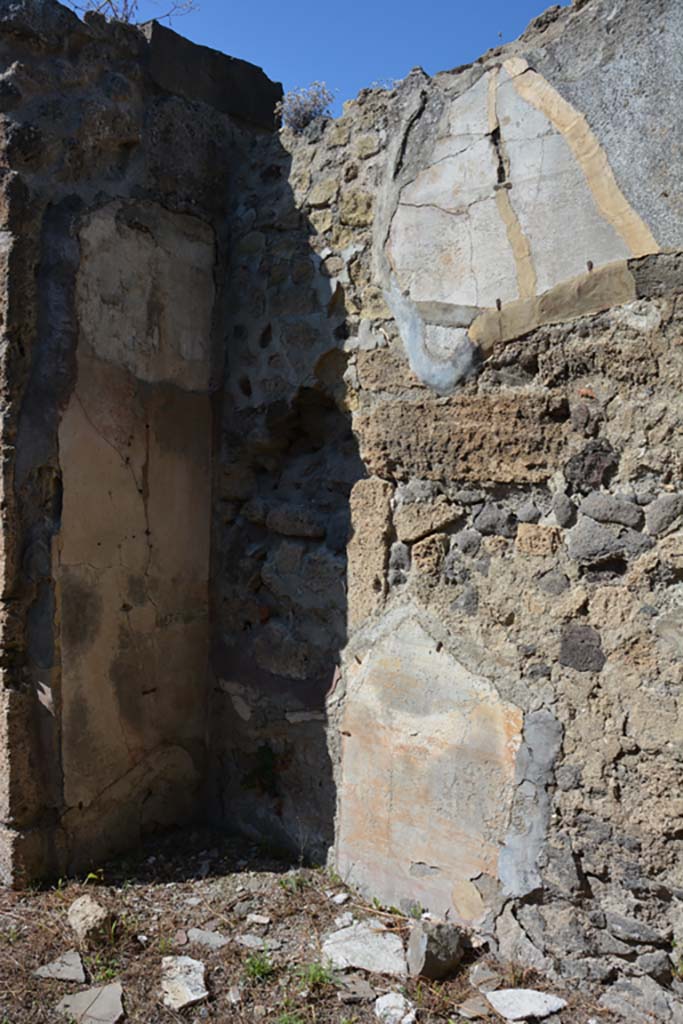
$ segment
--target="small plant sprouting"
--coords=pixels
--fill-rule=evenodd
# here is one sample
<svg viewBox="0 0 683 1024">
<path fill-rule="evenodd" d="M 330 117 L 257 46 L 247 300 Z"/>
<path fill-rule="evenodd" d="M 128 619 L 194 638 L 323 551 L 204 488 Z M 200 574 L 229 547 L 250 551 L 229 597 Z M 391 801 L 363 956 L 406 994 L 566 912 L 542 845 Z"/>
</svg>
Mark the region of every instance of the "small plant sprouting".
<svg viewBox="0 0 683 1024">
<path fill-rule="evenodd" d="M 255 952 L 249 955 L 245 961 L 244 967 L 247 977 L 254 981 L 262 981 L 273 975 L 275 971 L 275 967 L 268 955 L 267 950 L 262 952 Z"/>
<path fill-rule="evenodd" d="M 295 972 L 301 984 L 302 988 L 313 990 L 324 988 L 334 983 L 334 977 L 332 971 L 329 966 L 317 961 L 306 965 L 300 966 Z"/>
<path fill-rule="evenodd" d="M 97 983 L 109 982 L 116 978 L 119 972 L 119 963 L 117 959 L 107 957 L 101 953 L 97 953 L 84 959 L 92 980 Z"/>
<path fill-rule="evenodd" d="M 79 14 L 94 13 L 102 14 L 109 20 L 114 20 L 126 23 L 138 23 L 139 9 L 140 0 L 67 0 L 69 6 Z M 157 15 L 156 21 L 170 20 L 175 16 L 180 16 L 194 12 L 198 8 L 193 0 L 177 0 L 168 3 L 167 9 Z"/>
<path fill-rule="evenodd" d="M 300 892 L 304 889 L 306 884 L 304 878 L 300 875 L 296 873 L 288 874 L 279 879 L 279 884 L 282 889 L 292 894 L 296 894 Z"/>
<path fill-rule="evenodd" d="M 281 117 L 284 125 L 297 134 L 301 133 L 311 122 L 319 118 L 331 116 L 330 106 L 333 101 L 334 96 L 325 83 L 316 81 L 305 87 L 287 92 L 276 108 L 276 116 Z"/>
<path fill-rule="evenodd" d="M 424 913 L 424 909 L 421 904 L 418 902 L 410 906 L 409 913 L 410 917 L 416 920 L 420 920 Z"/>
<path fill-rule="evenodd" d="M 286 1011 L 276 1018 L 275 1024 L 305 1024 L 304 1018 L 299 1015 L 299 1014 Z"/>
<path fill-rule="evenodd" d="M 88 873 L 84 880 L 84 884 L 103 885 L 104 883 L 104 868 L 99 868 Z"/>
</svg>

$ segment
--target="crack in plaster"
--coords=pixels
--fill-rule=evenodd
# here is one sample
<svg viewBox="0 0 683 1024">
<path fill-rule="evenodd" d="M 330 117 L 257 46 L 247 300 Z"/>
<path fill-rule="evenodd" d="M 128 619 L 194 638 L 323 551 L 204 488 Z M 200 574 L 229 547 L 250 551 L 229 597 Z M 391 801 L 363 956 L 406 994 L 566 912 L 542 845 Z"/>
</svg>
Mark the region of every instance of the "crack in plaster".
<svg viewBox="0 0 683 1024">
<path fill-rule="evenodd" d="M 498 158 L 499 187 L 495 194 L 496 207 L 505 228 L 515 264 L 519 295 L 521 299 L 533 297 L 537 291 L 537 277 L 529 241 L 524 233 L 519 219 L 514 208 L 507 186 L 510 181 L 510 163 L 506 150 L 497 107 L 499 76 L 499 68 L 494 68 L 489 79 L 488 110 L 490 137 Z M 541 175 L 539 175 L 538 188 L 540 188 Z"/>
</svg>

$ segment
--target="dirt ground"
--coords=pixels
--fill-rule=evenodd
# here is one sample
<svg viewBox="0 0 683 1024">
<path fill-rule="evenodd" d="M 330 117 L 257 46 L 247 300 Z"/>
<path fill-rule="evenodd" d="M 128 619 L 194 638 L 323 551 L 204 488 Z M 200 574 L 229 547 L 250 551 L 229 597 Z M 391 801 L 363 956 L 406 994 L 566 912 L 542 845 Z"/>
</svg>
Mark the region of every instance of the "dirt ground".
<svg viewBox="0 0 683 1024">
<path fill-rule="evenodd" d="M 407 938 L 411 919 L 364 902 L 352 894 L 341 904 L 347 890 L 338 878 L 323 869 L 293 867 L 239 841 L 208 833 L 171 834 L 141 849 L 136 857 L 93 868 L 86 878 L 58 880 L 54 886 L 20 892 L 0 890 L 0 1024 L 63 1024 L 68 1018 L 55 1010 L 61 998 L 95 985 L 121 982 L 126 1020 L 139 1024 L 169 1024 L 174 1021 L 210 1021 L 243 1024 L 377 1024 L 373 1000 L 384 993 L 400 991 L 416 1005 L 418 1024 L 462 1024 L 458 1006 L 476 993 L 467 977 L 479 953 L 469 952 L 455 977 L 444 982 L 408 981 L 366 974 L 372 990 L 361 1002 L 352 1002 L 342 973 L 331 971 L 322 960 L 321 945 L 342 913 L 360 919 L 374 917 Z M 86 892 L 113 912 L 116 922 L 105 944 L 82 952 L 87 984 L 38 979 L 33 972 L 77 945 L 66 918 L 71 903 Z M 160 976 L 163 956 L 188 955 L 204 962 L 210 995 L 207 1001 L 179 1013 L 168 1010 L 161 1001 Z M 591 1018 L 602 1024 L 614 1019 L 578 996 L 521 969 L 497 965 L 503 986 L 544 988 L 568 1000 L 567 1008 L 551 1019 L 559 1024 L 586 1024 Z M 216 951 L 188 941 L 191 927 L 218 932 L 231 941 Z M 237 940 L 246 934 L 263 937 L 263 950 L 244 949 Z M 251 913 L 270 918 L 268 925 L 246 922 Z M 491 1011 L 489 1021 L 501 1020 Z"/>
</svg>

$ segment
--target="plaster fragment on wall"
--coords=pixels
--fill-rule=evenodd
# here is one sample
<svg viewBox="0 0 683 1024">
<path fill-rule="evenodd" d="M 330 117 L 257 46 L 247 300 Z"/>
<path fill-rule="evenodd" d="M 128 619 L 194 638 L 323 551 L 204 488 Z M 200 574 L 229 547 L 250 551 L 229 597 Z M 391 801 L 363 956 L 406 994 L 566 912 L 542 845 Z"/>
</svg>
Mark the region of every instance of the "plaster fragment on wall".
<svg viewBox="0 0 683 1024">
<path fill-rule="evenodd" d="M 355 661 L 347 670 L 347 694 L 341 722 L 342 748 L 337 849 L 337 866 L 346 879 L 385 902 L 398 905 L 418 902 L 435 912 L 471 920 L 481 909 L 467 882 L 483 874 L 495 880 L 498 874 L 498 853 L 505 836 L 514 790 L 515 760 L 521 737 L 522 714 L 519 709 L 503 701 L 489 681 L 473 674 L 439 646 L 419 620 L 417 610 L 411 606 L 385 616 L 369 653 L 359 666 Z"/>
<path fill-rule="evenodd" d="M 541 77 L 516 58 L 490 70 L 447 107 L 429 162 L 401 189 L 385 243 L 389 270 L 385 283 L 385 298 L 398 324 L 411 367 L 422 382 L 444 395 L 472 373 L 495 343 L 516 338 L 542 324 L 560 321 L 633 299 L 633 289 L 621 286 L 627 258 L 660 251 L 655 237 L 620 191 L 606 155 L 583 117 Z"/>
</svg>

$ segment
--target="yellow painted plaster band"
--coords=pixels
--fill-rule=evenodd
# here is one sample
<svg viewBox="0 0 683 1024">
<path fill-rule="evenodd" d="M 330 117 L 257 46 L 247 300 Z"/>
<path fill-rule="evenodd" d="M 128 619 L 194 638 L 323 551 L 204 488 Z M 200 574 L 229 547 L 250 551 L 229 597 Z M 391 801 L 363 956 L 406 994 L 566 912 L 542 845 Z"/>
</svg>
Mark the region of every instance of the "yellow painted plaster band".
<svg viewBox="0 0 683 1024">
<path fill-rule="evenodd" d="M 603 217 L 609 221 L 628 247 L 635 258 L 661 251 L 660 247 L 646 224 L 630 205 L 621 191 L 605 154 L 584 116 L 577 111 L 540 75 L 529 68 L 525 60 L 512 57 L 502 65 L 512 78 L 514 87 L 520 96 L 543 114 L 562 135 L 569 146 L 585 177 L 597 207 Z"/>
<path fill-rule="evenodd" d="M 479 345 L 484 359 L 490 355 L 497 344 L 512 341 L 543 325 L 568 321 L 577 317 L 603 311 L 617 305 L 632 301 L 636 298 L 635 282 L 626 261 L 617 261 L 563 282 L 538 297 L 524 298 L 505 304 L 501 310 L 492 309 L 484 310 L 474 321 L 468 330 L 469 339 Z"/>
<path fill-rule="evenodd" d="M 498 188 L 495 195 L 497 210 L 505 227 L 507 236 L 515 263 L 518 290 L 521 298 L 527 298 L 536 295 L 537 279 L 529 242 L 524 234 L 519 220 L 512 204 L 508 190 L 504 188 Z M 490 134 L 499 129 L 500 125 L 497 109 L 497 94 L 500 68 L 496 67 L 489 73 L 488 88 L 488 130 Z"/>
</svg>

